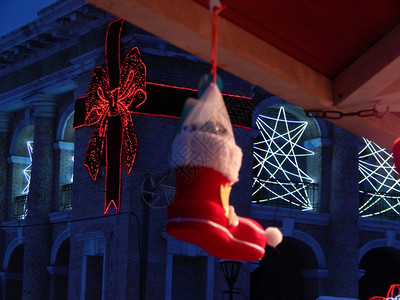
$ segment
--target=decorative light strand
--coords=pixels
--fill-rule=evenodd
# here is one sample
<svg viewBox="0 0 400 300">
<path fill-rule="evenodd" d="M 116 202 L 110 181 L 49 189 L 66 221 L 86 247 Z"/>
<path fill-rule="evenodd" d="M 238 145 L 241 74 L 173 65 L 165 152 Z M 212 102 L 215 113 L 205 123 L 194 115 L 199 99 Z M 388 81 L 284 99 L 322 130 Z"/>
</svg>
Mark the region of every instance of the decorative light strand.
<svg viewBox="0 0 400 300">
<path fill-rule="evenodd" d="M 381 215 L 385 213 L 393 213 L 400 216 L 400 182 L 392 160 L 392 155 L 386 151 L 386 149 L 379 146 L 373 142 L 365 138 L 363 138 L 364 147 L 359 151 L 359 165 L 360 179 L 359 184 L 363 184 L 363 188 L 360 187 L 360 196 L 363 195 L 365 201 L 360 205 L 359 212 L 361 217 L 369 217 Z"/>
<path fill-rule="evenodd" d="M 32 161 L 33 145 L 33 141 L 27 141 L 26 145 L 30 161 L 29 165 L 23 170 L 23 173 L 27 183 L 25 187 L 22 192 L 23 195 L 28 195 L 29 191 L 30 183 L 31 175 L 30 177 L 31 171 Z"/>
<path fill-rule="evenodd" d="M 72 174 L 70 179 L 70 183 L 73 183 L 74 176 L 73 171 L 73 165 L 72 167 L 72 173 L 71 171 Z M 73 163 L 72 164 L 74 163 L 74 156 L 72 156 L 71 159 Z"/>
<path fill-rule="evenodd" d="M 308 186 L 315 181 L 304 171 L 299 166 L 299 159 L 304 159 L 304 157 L 314 155 L 314 153 L 299 144 L 300 140 L 306 129 L 308 122 L 296 120 L 288 120 L 286 114 L 284 107 L 280 107 L 278 114 L 276 118 L 264 115 L 259 115 L 256 121 L 256 125 L 260 132 L 262 140 L 254 143 L 254 148 L 253 155 L 256 162 L 253 167 L 254 171 L 253 184 L 253 197 L 266 191 L 269 194 L 268 198 L 253 200 L 255 203 L 283 201 L 302 210 L 313 210 L 312 202 L 308 193 Z"/>
</svg>

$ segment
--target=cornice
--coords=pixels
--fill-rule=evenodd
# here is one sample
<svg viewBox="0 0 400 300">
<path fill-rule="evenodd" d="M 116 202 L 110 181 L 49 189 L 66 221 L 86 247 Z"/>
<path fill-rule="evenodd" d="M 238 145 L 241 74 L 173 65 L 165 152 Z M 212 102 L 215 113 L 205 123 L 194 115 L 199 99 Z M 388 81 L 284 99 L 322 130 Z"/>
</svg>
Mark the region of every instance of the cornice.
<svg viewBox="0 0 400 300">
<path fill-rule="evenodd" d="M 38 17 L 32 22 L 0 37 L 0 77 L 28 65 L 44 56 L 49 56 L 63 48 L 65 44 L 77 43 L 77 38 L 100 24 L 107 24 L 108 20 L 115 18 L 103 11 L 81 0 L 61 0 L 47 7 L 38 12 Z"/>
</svg>

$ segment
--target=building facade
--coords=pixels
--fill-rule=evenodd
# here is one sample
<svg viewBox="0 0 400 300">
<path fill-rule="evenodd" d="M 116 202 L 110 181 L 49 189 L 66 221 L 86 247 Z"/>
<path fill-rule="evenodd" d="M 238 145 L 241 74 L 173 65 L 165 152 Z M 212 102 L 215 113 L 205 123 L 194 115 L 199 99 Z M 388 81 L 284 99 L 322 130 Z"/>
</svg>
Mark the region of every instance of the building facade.
<svg viewBox="0 0 400 300">
<path fill-rule="evenodd" d="M 121 207 L 119 213 L 113 206 L 104 214 L 106 170 L 101 166 L 96 181 L 91 178 L 84 164 L 85 154 L 94 130 L 94 126 L 82 126 L 82 108 L 78 103 L 87 91 L 94 68 L 105 64 L 105 40 L 108 24 L 117 18 L 80 0 L 57 1 L 39 12 L 36 20 L 0 38 L 0 159 L 1 281 L 2 299 L 229 299 L 229 289 L 223 267 L 225 263 L 195 246 L 172 238 L 165 231 L 168 206 L 173 200 L 174 180 L 170 165 L 170 148 L 175 135 L 184 98 L 195 96 L 201 77 L 209 72 L 209 64 L 129 24 L 125 24 L 121 37 L 122 52 L 126 54 L 131 47 L 138 47 L 147 73 L 147 100 L 132 115 L 139 150 L 130 175 L 123 168 L 121 182 Z M 385 150 L 322 119 L 307 114 L 301 109 L 219 69 L 224 86 L 222 90 L 234 129 L 236 142 L 244 153 L 238 181 L 233 187 L 230 200 L 239 215 L 253 218 L 265 226 L 278 226 L 285 238 L 276 249 L 267 248 L 265 257 L 259 262 L 242 262 L 232 291 L 234 299 L 315 299 L 322 296 L 365 299 L 377 295 L 385 295 L 389 285 L 400 281 L 400 252 L 398 203 L 400 196 L 390 156 Z"/>
</svg>

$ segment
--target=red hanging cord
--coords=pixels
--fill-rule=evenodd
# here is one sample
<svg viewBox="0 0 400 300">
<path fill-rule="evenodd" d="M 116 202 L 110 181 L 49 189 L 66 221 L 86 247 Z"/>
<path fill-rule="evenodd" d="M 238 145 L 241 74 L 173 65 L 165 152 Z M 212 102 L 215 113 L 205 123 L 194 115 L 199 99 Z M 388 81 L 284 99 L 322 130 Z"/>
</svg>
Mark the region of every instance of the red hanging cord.
<svg viewBox="0 0 400 300">
<path fill-rule="evenodd" d="M 213 7 L 213 13 L 212 34 L 212 39 L 211 60 L 211 73 L 213 77 L 213 83 L 216 83 L 217 63 L 217 32 L 218 18 L 218 14 L 226 8 L 226 5 L 223 5 L 219 7 Z"/>
</svg>

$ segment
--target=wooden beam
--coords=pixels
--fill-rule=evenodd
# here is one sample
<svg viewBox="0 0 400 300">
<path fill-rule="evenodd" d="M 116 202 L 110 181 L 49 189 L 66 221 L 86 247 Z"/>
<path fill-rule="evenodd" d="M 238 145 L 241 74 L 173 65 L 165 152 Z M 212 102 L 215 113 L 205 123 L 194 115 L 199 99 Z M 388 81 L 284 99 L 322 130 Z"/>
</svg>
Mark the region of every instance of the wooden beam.
<svg viewBox="0 0 400 300">
<path fill-rule="evenodd" d="M 399 77 L 400 79 L 400 25 L 398 25 L 350 66 L 343 71 L 333 82 L 333 88 L 336 107 L 344 109 L 361 109 L 370 108 L 376 103 L 380 102 L 391 101 L 390 94 L 394 97 L 400 90 Z"/>
<path fill-rule="evenodd" d="M 375 52 L 369 53 L 364 57 L 361 62 L 357 62 L 335 79 L 334 84 L 329 79 L 297 60 L 220 16 L 218 32 L 219 36 L 218 47 L 218 66 L 247 81 L 257 85 L 274 94 L 292 103 L 305 109 L 330 110 L 338 110 L 337 105 L 343 103 L 344 107 L 365 104 L 366 97 L 371 101 L 371 92 L 376 94 L 379 86 L 387 86 L 385 80 L 391 80 L 390 72 L 397 73 L 400 68 L 399 54 L 400 48 L 400 27 L 396 28 L 390 35 L 387 41 L 382 41 Z M 195 55 L 208 61 L 210 60 L 212 14 L 209 10 L 193 1 L 185 0 L 87 0 L 93 4 L 117 16 L 124 18 L 129 22 Z M 367 137 L 381 145 L 390 149 L 393 141 L 400 133 L 400 120 L 396 115 L 388 113 L 383 119 L 372 117 L 365 118 L 349 117 L 332 121 L 336 124 L 356 134 Z M 341 98 L 334 99 L 334 95 L 342 94 Z M 383 54 L 393 48 L 394 52 Z M 397 34 L 398 38 L 390 37 Z"/>
</svg>

